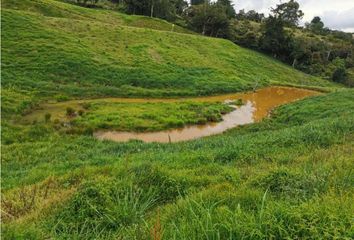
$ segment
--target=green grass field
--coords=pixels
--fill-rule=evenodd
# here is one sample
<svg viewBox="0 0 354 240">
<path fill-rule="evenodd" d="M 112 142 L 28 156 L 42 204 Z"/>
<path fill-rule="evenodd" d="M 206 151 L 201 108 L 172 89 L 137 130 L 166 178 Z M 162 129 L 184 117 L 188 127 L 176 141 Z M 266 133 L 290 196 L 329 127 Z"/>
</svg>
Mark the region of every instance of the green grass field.
<svg viewBox="0 0 354 240">
<path fill-rule="evenodd" d="M 1 229 L 3 239 L 352 239 L 354 235 L 354 174 L 354 91 L 318 78 L 306 75 L 260 54 L 237 46 L 225 40 L 202 37 L 177 27 L 171 32 L 169 23 L 155 19 L 126 15 L 106 10 L 88 9 L 51 0 L 2 0 L 2 74 Z M 67 105 L 69 100 L 108 97 L 168 97 L 207 95 L 245 90 L 275 84 L 327 90 L 326 93 L 279 107 L 261 122 L 232 129 L 223 134 L 185 142 L 165 144 L 132 141 L 124 143 L 100 141 L 89 135 L 66 133 L 43 121 L 46 111 L 39 114 L 37 122 L 27 118 L 46 102 Z M 227 106 L 216 103 L 179 102 L 175 103 L 130 103 L 92 101 L 91 106 L 74 105 L 76 112 L 81 106 L 85 112 L 74 120 L 79 124 L 94 128 L 105 123 L 109 129 L 130 130 L 151 130 L 164 129 L 212 118 L 227 110 Z M 51 121 L 65 114 L 66 106 L 51 110 Z M 120 117 L 110 119 L 110 113 Z"/>
<path fill-rule="evenodd" d="M 51 0 L 16 1 L 12 0 L 2 0 L 2 25 L 4 34 L 2 38 L 2 84 L 5 89 L 13 87 L 17 90 L 35 91 L 36 96 L 43 98 L 59 97 L 76 98 L 107 96 L 181 96 L 206 95 L 239 91 L 272 84 L 287 84 L 322 87 L 333 86 L 329 82 L 304 74 L 261 54 L 238 47 L 226 40 L 209 38 L 196 35 L 172 32 L 166 28 L 167 22 L 144 17 L 128 16 L 105 10 L 92 10 Z M 155 25 L 154 29 L 148 26 Z"/>
</svg>

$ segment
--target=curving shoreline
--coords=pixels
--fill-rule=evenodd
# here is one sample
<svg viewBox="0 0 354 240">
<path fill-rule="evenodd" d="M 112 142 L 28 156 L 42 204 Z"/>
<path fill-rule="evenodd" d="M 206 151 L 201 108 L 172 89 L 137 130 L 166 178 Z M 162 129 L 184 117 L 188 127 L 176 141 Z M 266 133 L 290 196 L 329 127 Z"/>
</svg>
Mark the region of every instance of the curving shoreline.
<svg viewBox="0 0 354 240">
<path fill-rule="evenodd" d="M 204 125 L 194 125 L 176 129 L 154 132 L 146 132 L 142 133 L 134 132 L 110 131 L 95 131 L 94 136 L 101 140 L 110 140 L 118 142 L 123 142 L 135 139 L 147 142 L 159 142 L 163 143 L 185 141 L 199 138 L 222 133 L 227 130 L 242 125 L 257 122 L 268 116 L 271 110 L 278 106 L 298 100 L 311 96 L 318 95 L 319 93 L 315 91 L 297 88 L 281 87 L 267 87 L 253 92 L 206 97 L 199 98 L 195 98 L 196 101 L 216 101 L 229 102 L 234 100 L 241 99 L 245 103 L 243 106 L 235 107 L 235 110 L 224 115 L 222 121 L 217 123 L 208 123 Z M 166 101 L 177 101 L 169 99 Z"/>
</svg>

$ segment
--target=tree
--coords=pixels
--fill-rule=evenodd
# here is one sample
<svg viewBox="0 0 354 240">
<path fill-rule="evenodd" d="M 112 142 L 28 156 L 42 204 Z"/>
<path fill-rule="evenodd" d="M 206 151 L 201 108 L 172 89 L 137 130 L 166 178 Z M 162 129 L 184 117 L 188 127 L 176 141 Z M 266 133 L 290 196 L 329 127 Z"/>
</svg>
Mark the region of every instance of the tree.
<svg viewBox="0 0 354 240">
<path fill-rule="evenodd" d="M 228 0 L 218 0 L 217 3 L 217 4 L 222 6 L 223 7 L 226 14 L 229 18 L 235 18 L 236 14 L 236 12 L 232 3 L 232 1 Z"/>
<path fill-rule="evenodd" d="M 324 24 L 321 19 L 321 18 L 317 16 L 315 17 L 314 17 L 310 24 L 306 24 L 306 28 L 313 32 L 317 34 L 321 34 L 324 33 Z"/>
<path fill-rule="evenodd" d="M 148 1 L 146 0 L 125 0 L 124 2 L 126 6 L 126 12 L 130 14 L 145 15 L 146 15 L 147 10 L 148 6 Z"/>
<path fill-rule="evenodd" d="M 231 20 L 230 25 L 228 36 L 227 38 L 237 44 L 245 47 L 254 49 L 258 49 L 258 37 L 257 35 L 258 29 L 255 29 L 249 21 L 245 21 Z"/>
<path fill-rule="evenodd" d="M 236 15 L 236 19 L 239 20 L 245 20 L 246 18 L 246 13 L 244 9 L 241 9 Z"/>
<path fill-rule="evenodd" d="M 336 59 L 332 61 L 332 65 L 334 66 L 334 70 L 332 76 L 332 80 L 339 83 L 345 84 L 347 79 L 347 74 L 345 66 L 345 62 L 343 59 L 337 58 Z"/>
<path fill-rule="evenodd" d="M 261 14 L 253 10 L 251 10 L 247 12 L 246 15 L 246 19 L 251 20 L 249 21 L 261 22 L 265 17 L 263 13 L 261 13 Z"/>
<path fill-rule="evenodd" d="M 182 15 L 184 10 L 188 7 L 188 2 L 184 0 L 174 0 L 172 1 L 175 7 L 176 14 L 178 15 Z"/>
<path fill-rule="evenodd" d="M 205 3 L 208 3 L 210 1 L 206 0 L 191 0 L 191 5 L 197 5 Z"/>
<path fill-rule="evenodd" d="M 145 16 L 156 17 L 172 21 L 176 18 L 177 10 L 181 13 L 183 12 L 185 2 L 182 0 L 124 0 L 126 8 L 126 12 L 130 14 L 145 15 Z"/>
<path fill-rule="evenodd" d="M 247 20 L 257 22 L 262 22 L 265 18 L 264 14 L 263 13 L 259 13 L 253 10 L 251 10 L 247 12 L 243 9 L 236 14 L 236 19 L 239 20 Z"/>
<path fill-rule="evenodd" d="M 269 16 L 269 17 L 262 26 L 262 34 L 260 40 L 260 48 L 264 51 L 271 54 L 275 57 L 280 58 L 281 60 L 289 62 L 289 57 L 291 54 L 293 46 L 293 42 L 292 41 L 291 36 L 288 35 L 284 29 L 284 22 L 278 17 L 273 16 Z"/>
<path fill-rule="evenodd" d="M 185 18 L 188 24 L 194 31 L 199 32 L 205 35 L 217 37 L 225 37 L 227 33 L 229 25 L 229 20 L 225 10 L 220 4 L 214 3 L 196 5 L 188 8 L 185 13 Z"/>
<path fill-rule="evenodd" d="M 308 66 L 311 65 L 312 56 L 311 47 L 311 42 L 307 39 L 300 35 L 299 37 L 293 38 L 293 48 L 290 56 L 293 58 L 292 67 L 304 71 L 309 71 Z"/>
<path fill-rule="evenodd" d="M 299 3 L 294 0 L 290 0 L 289 2 L 283 3 L 280 4 L 276 6 L 276 8 L 271 10 L 275 16 L 284 22 L 285 26 L 289 27 L 293 27 L 298 25 L 299 21 L 303 17 L 304 13 L 300 10 L 299 11 L 300 6 Z"/>
</svg>

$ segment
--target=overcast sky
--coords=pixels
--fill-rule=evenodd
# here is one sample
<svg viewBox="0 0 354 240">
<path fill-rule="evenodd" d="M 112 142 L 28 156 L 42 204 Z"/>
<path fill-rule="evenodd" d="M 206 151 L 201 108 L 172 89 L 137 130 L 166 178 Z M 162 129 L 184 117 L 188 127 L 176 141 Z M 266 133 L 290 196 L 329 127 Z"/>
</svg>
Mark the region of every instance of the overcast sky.
<svg viewBox="0 0 354 240">
<path fill-rule="evenodd" d="M 311 21 L 314 16 L 320 16 L 325 24 L 325 26 L 334 29 L 341 30 L 349 32 L 354 32 L 354 0 L 298 0 L 301 9 L 305 14 L 302 23 Z M 279 0 L 233 0 L 237 12 L 241 9 L 250 10 L 254 9 L 254 10 L 268 14 L 270 12 L 270 8 L 273 7 L 281 1 Z M 287 2 L 287 0 L 282 0 L 282 2 Z"/>
</svg>

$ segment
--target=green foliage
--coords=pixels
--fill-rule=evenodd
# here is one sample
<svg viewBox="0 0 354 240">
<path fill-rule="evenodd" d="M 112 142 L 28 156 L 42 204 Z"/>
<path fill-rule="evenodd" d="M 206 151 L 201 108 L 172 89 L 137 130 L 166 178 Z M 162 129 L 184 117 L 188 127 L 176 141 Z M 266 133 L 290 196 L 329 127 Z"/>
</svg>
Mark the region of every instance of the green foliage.
<svg viewBox="0 0 354 240">
<path fill-rule="evenodd" d="M 126 12 L 130 14 L 145 15 L 145 16 L 156 17 L 164 19 L 171 21 L 175 20 L 177 17 L 177 13 L 181 14 L 182 9 L 187 5 L 185 1 L 179 0 L 180 1 L 158 0 L 124 0 L 124 4 L 126 8 Z"/>
<path fill-rule="evenodd" d="M 231 21 L 228 35 L 228 39 L 237 44 L 248 48 L 254 49 L 258 49 L 259 47 L 259 29 L 255 26 L 258 26 L 251 23 L 253 22 L 247 21 Z"/>
<path fill-rule="evenodd" d="M 222 7 L 229 19 L 230 18 L 235 18 L 236 14 L 235 10 L 234 5 L 231 0 L 218 0 L 216 3 Z"/>
<path fill-rule="evenodd" d="M 317 16 L 315 17 L 314 17 L 310 24 L 309 23 L 306 27 L 311 31 L 317 34 L 322 34 L 324 31 L 324 24 L 321 19 L 321 18 Z"/>
<path fill-rule="evenodd" d="M 347 76 L 345 68 L 338 68 L 333 72 L 332 79 L 334 81 L 340 83 L 345 83 L 346 81 Z"/>
<path fill-rule="evenodd" d="M 345 62 L 343 59 L 337 58 L 332 62 L 332 63 L 334 70 L 332 75 L 332 79 L 333 81 L 345 84 L 347 79 L 347 75 L 345 66 Z"/>
<path fill-rule="evenodd" d="M 226 36 L 228 31 L 229 23 L 229 18 L 227 8 L 222 4 L 218 2 L 216 3 L 208 3 L 196 5 L 192 5 L 191 7 L 186 10 L 185 17 L 191 29 L 204 35 L 218 37 Z"/>
<path fill-rule="evenodd" d="M 262 50 L 271 54 L 274 56 L 287 61 L 286 57 L 289 56 L 292 50 L 292 42 L 290 37 L 284 28 L 284 23 L 281 18 L 277 17 L 270 16 L 265 22 L 262 28 L 262 35 L 260 39 L 260 47 Z"/>
<path fill-rule="evenodd" d="M 299 21 L 304 15 L 304 13 L 300 10 L 300 6 L 298 2 L 294 0 L 290 0 L 289 2 L 281 3 L 277 5 L 275 9 L 271 9 L 276 18 L 279 18 L 285 25 L 289 27 L 293 26 L 297 26 Z"/>
<path fill-rule="evenodd" d="M 241 9 L 236 15 L 236 19 L 239 20 L 243 21 L 244 20 L 257 22 L 261 22 L 265 17 L 263 13 L 259 13 L 254 10 L 251 10 L 247 12 L 245 12 L 245 10 Z"/>
<path fill-rule="evenodd" d="M 197 5 L 206 3 L 206 0 L 191 0 L 191 5 Z"/>
</svg>

